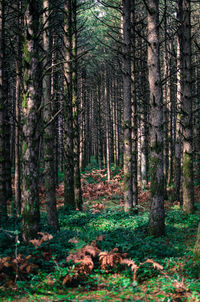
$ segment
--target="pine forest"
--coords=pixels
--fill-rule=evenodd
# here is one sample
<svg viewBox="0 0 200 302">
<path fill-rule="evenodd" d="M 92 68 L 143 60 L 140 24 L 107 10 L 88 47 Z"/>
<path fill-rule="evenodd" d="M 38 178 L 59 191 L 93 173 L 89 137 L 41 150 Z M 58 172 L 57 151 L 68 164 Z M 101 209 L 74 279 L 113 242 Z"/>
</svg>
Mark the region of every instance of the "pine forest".
<svg viewBox="0 0 200 302">
<path fill-rule="evenodd" d="M 9 0 L 0 0 L 0 301 L 48 301 L 116 301 L 200 302 L 200 0 Z"/>
</svg>

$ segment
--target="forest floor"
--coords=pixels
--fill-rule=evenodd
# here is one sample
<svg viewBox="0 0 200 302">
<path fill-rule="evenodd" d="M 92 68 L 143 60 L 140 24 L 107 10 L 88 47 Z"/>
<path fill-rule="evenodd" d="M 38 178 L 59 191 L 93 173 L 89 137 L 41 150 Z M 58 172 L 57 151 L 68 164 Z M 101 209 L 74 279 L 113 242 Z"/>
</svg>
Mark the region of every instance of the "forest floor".
<svg viewBox="0 0 200 302">
<path fill-rule="evenodd" d="M 106 171 L 95 169 L 95 164 L 91 163 L 82 176 L 82 186 L 84 202 L 82 211 L 78 210 L 74 211 L 63 207 L 63 199 L 64 187 L 62 182 L 57 189 L 57 193 L 60 227 L 60 231 L 55 233 L 46 225 L 45 206 L 45 199 L 42 187 L 40 193 L 42 208 L 41 214 L 42 224 L 42 231 L 39 238 L 32 241 L 26 246 L 21 242 L 19 233 L 20 223 L 16 218 L 10 217 L 9 228 L 0 233 L 0 301 L 18 301 L 22 302 L 33 301 L 146 301 L 189 301 L 193 302 L 200 301 L 200 261 L 193 256 L 193 250 L 200 213 L 200 205 L 199 201 L 200 187 L 195 187 L 196 204 L 197 210 L 194 214 L 186 215 L 180 208 L 178 203 L 171 203 L 170 198 L 165 202 L 166 214 L 166 235 L 160 238 L 154 238 L 148 235 L 147 230 L 150 201 L 150 195 L 148 190 L 139 192 L 138 216 L 133 212 L 124 214 L 123 207 L 122 178 L 119 169 L 113 169 L 112 176 L 112 181 L 108 183 L 106 179 Z"/>
</svg>

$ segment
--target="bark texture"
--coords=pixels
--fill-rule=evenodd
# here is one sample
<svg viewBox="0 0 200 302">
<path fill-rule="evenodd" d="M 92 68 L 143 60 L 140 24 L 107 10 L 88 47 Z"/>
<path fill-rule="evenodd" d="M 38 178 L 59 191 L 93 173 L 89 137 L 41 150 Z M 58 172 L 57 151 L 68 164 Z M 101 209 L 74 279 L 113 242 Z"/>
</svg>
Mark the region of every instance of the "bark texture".
<svg viewBox="0 0 200 302">
<path fill-rule="evenodd" d="M 23 42 L 21 36 L 18 35 L 17 40 L 17 48 L 16 69 L 16 90 L 15 95 L 16 93 L 15 108 L 15 161 L 15 176 L 14 180 L 15 192 L 15 201 L 16 211 L 19 216 L 21 213 L 21 187 L 20 183 L 21 173 L 21 164 L 20 157 L 21 153 L 20 142 L 20 132 L 21 114 L 20 110 L 21 106 L 21 84 L 22 64 L 21 65 L 22 57 L 22 48 Z M 19 29 L 21 30 L 22 28 L 22 18 L 21 16 L 22 4 L 19 0 L 16 6 L 18 13 L 18 17 L 17 24 Z"/>
<path fill-rule="evenodd" d="M 131 0 L 123 0 L 123 41 L 124 45 L 123 50 L 123 87 L 124 109 L 124 167 L 124 210 L 129 211 L 133 206 L 133 198 L 132 177 L 132 148 L 131 125 L 131 68 L 131 57 L 130 59 L 131 51 L 131 24 L 130 20 L 131 16 Z"/>
<path fill-rule="evenodd" d="M 164 210 L 164 183 L 163 160 L 163 106 L 161 85 L 161 81 L 159 61 L 159 37 L 158 24 L 159 20 L 158 9 L 159 0 L 149 0 L 148 3 L 148 50 L 148 59 L 149 81 L 150 92 L 151 114 L 151 143 L 150 178 L 151 203 L 149 223 L 149 233 L 155 236 L 159 236 L 163 235 L 165 230 L 164 217 L 165 217 Z"/>
<path fill-rule="evenodd" d="M 4 17 L 5 19 L 4 12 L 4 7 L 5 3 L 4 0 L 0 2 L 0 224 L 4 223 L 7 217 L 6 195 L 5 184 L 5 155 L 4 144 L 5 146 L 4 138 L 5 140 L 4 131 L 4 82 L 5 84 L 4 75 L 4 67 L 5 63 L 4 58 L 5 53 L 4 46 Z"/>
<path fill-rule="evenodd" d="M 64 37 L 64 56 L 65 60 L 64 67 L 64 123 L 63 128 L 64 150 L 64 186 L 65 184 L 64 193 L 64 199 L 65 205 L 69 205 L 75 208 L 74 195 L 74 168 L 73 163 L 74 165 L 73 146 L 73 114 L 72 109 L 73 111 L 72 104 L 72 5 L 71 0 L 67 0 L 64 7 L 65 9 L 65 14 Z"/>
<path fill-rule="evenodd" d="M 179 0 L 178 3 L 177 9 L 178 13 L 179 27 L 177 39 L 177 95 L 176 108 L 177 112 L 176 119 L 176 132 L 175 149 L 174 170 L 174 180 L 173 195 L 172 197 L 174 201 L 178 201 L 181 202 L 181 193 L 180 195 L 181 189 L 181 122 L 182 94 L 183 96 L 182 87 L 183 89 L 182 82 L 182 66 L 183 66 L 182 62 L 183 58 L 181 53 L 182 35 L 182 0 Z"/>
<path fill-rule="evenodd" d="M 44 113 L 43 112 L 44 127 L 45 127 L 43 140 L 44 144 L 43 150 L 44 154 L 44 180 L 46 200 L 47 220 L 49 225 L 55 230 L 59 229 L 58 222 L 58 217 L 56 205 L 55 179 L 54 162 L 54 122 L 49 123 L 52 117 L 53 113 L 53 107 L 51 95 L 51 75 L 50 71 L 51 65 L 51 52 L 50 29 L 50 0 L 43 0 L 43 24 L 44 28 L 43 37 L 43 45 L 45 58 L 44 61 L 44 72 L 45 74 L 43 78 L 43 91 Z"/>
<path fill-rule="evenodd" d="M 197 232 L 197 236 L 194 249 L 194 254 L 197 259 L 200 260 L 200 224 L 199 224 Z"/>
<path fill-rule="evenodd" d="M 39 46 L 38 36 L 39 28 L 39 1 L 35 0 L 30 0 L 26 2 L 25 21 L 24 19 L 25 26 L 24 56 L 23 57 L 23 98 L 22 106 L 23 116 L 23 136 L 22 155 L 23 159 L 22 198 L 22 232 L 23 240 L 26 242 L 35 237 L 40 228 L 39 224 L 40 220 L 38 186 L 38 171 L 39 137 L 40 133 L 39 124 L 40 118 L 38 109 L 40 105 L 40 85 L 39 62 L 38 52 Z"/>
<path fill-rule="evenodd" d="M 78 81 L 77 77 L 78 73 L 77 64 L 78 64 L 77 59 L 77 8 L 77 0 L 72 0 L 72 9 L 73 31 L 73 36 L 72 45 L 73 49 L 72 56 L 72 93 L 73 115 L 73 139 L 74 161 L 74 195 L 75 207 L 80 209 L 82 206 L 82 197 L 81 186 L 80 170 L 80 166 L 79 157 L 80 151 L 79 118 L 79 110 L 78 87 Z"/>
<path fill-rule="evenodd" d="M 182 27 L 182 49 L 183 61 L 182 72 L 183 90 L 182 103 L 183 101 L 182 114 L 183 140 L 183 210 L 188 213 L 192 213 L 194 210 L 194 202 L 193 167 L 193 135 L 192 112 L 192 78 L 191 55 L 191 25 L 190 14 L 191 16 L 190 0 L 182 0 L 182 12 L 183 16 L 182 18 L 183 22 Z"/>
</svg>

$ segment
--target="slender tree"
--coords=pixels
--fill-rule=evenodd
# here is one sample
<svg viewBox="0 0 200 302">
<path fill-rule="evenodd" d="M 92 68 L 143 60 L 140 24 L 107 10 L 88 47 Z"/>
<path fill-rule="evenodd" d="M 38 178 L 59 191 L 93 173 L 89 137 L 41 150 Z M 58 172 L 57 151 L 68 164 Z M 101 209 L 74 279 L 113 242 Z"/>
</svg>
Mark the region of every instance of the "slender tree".
<svg viewBox="0 0 200 302">
<path fill-rule="evenodd" d="M 79 209 L 82 205 L 81 179 L 80 178 L 80 164 L 79 160 L 80 146 L 79 123 L 79 109 L 78 86 L 78 71 L 77 66 L 78 68 L 77 41 L 78 35 L 77 22 L 77 11 L 78 9 L 77 0 L 72 0 L 72 26 L 73 30 L 72 49 L 72 93 L 73 115 L 73 137 L 74 159 L 74 193 L 75 207 Z"/>
<path fill-rule="evenodd" d="M 5 10 L 5 2 L 4 0 L 0 2 L 0 224 L 6 221 L 7 215 L 6 195 L 5 184 L 5 149 L 4 150 L 5 143 L 4 138 L 5 140 L 4 133 L 4 85 L 5 81 L 4 77 L 5 57 L 5 46 L 4 42 L 5 32 L 5 14 L 4 16 Z"/>
<path fill-rule="evenodd" d="M 110 94 L 109 96 L 110 90 L 108 76 L 108 72 L 106 69 L 106 65 L 105 67 L 105 71 L 104 75 L 105 79 L 104 89 L 105 105 L 105 112 L 106 132 L 106 150 L 107 168 L 108 181 L 112 180 L 111 179 L 111 144 L 110 135 L 111 137 L 110 130 Z"/>
<path fill-rule="evenodd" d="M 23 41 L 21 35 L 17 35 L 17 44 L 16 71 L 16 88 L 15 109 L 15 165 L 15 176 L 14 180 L 15 192 L 15 199 L 16 211 L 19 216 L 21 213 L 21 187 L 20 182 L 21 174 L 20 149 L 20 133 L 21 115 L 20 111 L 21 105 L 21 86 L 22 64 L 22 51 Z M 17 3 L 16 7 L 17 13 L 17 27 L 21 32 L 23 28 L 22 23 L 22 2 L 19 0 Z"/>
<path fill-rule="evenodd" d="M 182 112 L 183 141 L 183 207 L 184 211 L 188 213 L 192 213 L 194 209 L 194 200 L 193 167 L 193 135 L 192 112 L 192 77 L 191 54 L 191 18 L 190 20 L 191 13 L 191 9 L 190 0 L 182 0 L 182 37 L 182 48 L 181 50 L 183 58 L 182 72 L 183 90 L 182 103 L 183 101 Z"/>
<path fill-rule="evenodd" d="M 64 197 L 65 201 L 65 205 L 70 205 L 75 207 L 74 198 L 74 167 L 73 144 L 73 118 L 72 95 L 72 0 L 66 0 L 64 8 L 65 8 L 64 22 L 64 57 L 65 61 L 64 66 L 64 125 L 63 129 L 64 133 L 64 171 L 65 175 L 64 180 L 65 188 Z"/>
<path fill-rule="evenodd" d="M 34 238 L 39 230 L 40 226 L 39 195 L 38 192 L 38 166 L 39 144 L 39 140 L 41 131 L 40 126 L 40 113 L 39 109 L 41 101 L 40 92 L 40 81 L 41 83 L 39 64 L 39 56 L 38 52 L 39 46 L 39 0 L 27 0 L 25 8 L 25 16 L 24 20 L 25 30 L 24 42 L 23 65 L 23 99 L 22 103 L 23 119 L 23 141 L 22 150 L 23 166 L 22 189 L 22 233 L 23 239 L 26 243 L 32 238 Z"/>
<path fill-rule="evenodd" d="M 131 33 L 131 53 L 132 57 L 131 64 L 131 93 L 132 115 L 132 179 L 133 201 L 133 208 L 134 206 L 135 208 L 138 203 L 138 172 L 137 174 L 138 166 L 138 161 L 137 163 L 138 155 L 138 130 L 137 123 L 138 125 L 137 112 L 137 107 L 136 86 L 136 78 L 135 80 L 136 74 L 135 53 L 136 44 L 135 25 L 136 21 L 135 6 L 135 0 L 133 0 L 131 5 L 131 26 L 132 30 Z"/>
<path fill-rule="evenodd" d="M 161 84 L 161 79 L 159 61 L 159 0 L 148 0 L 148 61 L 149 81 L 150 93 L 151 115 L 151 144 L 150 179 L 151 183 L 150 187 L 151 195 L 151 202 L 149 224 L 149 233 L 155 236 L 159 236 L 164 234 L 165 228 L 164 220 L 165 216 L 164 211 L 164 183 L 163 160 L 163 106 Z"/>
<path fill-rule="evenodd" d="M 131 4 L 130 0 L 123 0 L 122 4 L 123 6 L 123 41 L 124 45 L 123 50 L 123 76 L 124 110 L 124 198 L 125 204 L 124 208 L 126 212 L 133 207 L 132 176 L 132 149 L 131 126 L 131 56 L 130 58 L 131 52 L 131 24 L 130 20 L 131 16 Z"/>
<path fill-rule="evenodd" d="M 181 188 L 181 137 L 182 139 L 181 132 L 181 118 L 182 98 L 182 94 L 183 96 L 182 89 L 182 69 L 183 57 L 181 53 L 182 35 L 182 0 L 178 0 L 177 11 L 177 15 L 179 22 L 177 40 L 177 93 L 176 108 L 177 112 L 176 117 L 176 131 L 175 152 L 175 156 L 174 165 L 175 163 L 174 172 L 174 179 L 173 196 L 173 200 L 177 200 L 177 201 L 181 202 L 181 196 L 180 192 Z"/>
<path fill-rule="evenodd" d="M 43 84 L 43 91 L 44 113 L 43 112 L 44 128 L 45 126 L 44 133 L 43 141 L 44 147 L 44 180 L 46 200 L 47 218 L 48 223 L 54 230 L 58 230 L 58 218 L 56 204 L 55 180 L 54 161 L 54 150 L 53 152 L 54 144 L 54 134 L 55 136 L 54 127 L 54 122 L 50 121 L 53 115 L 53 107 L 51 95 L 51 47 L 50 32 L 51 26 L 50 22 L 51 18 L 50 13 L 50 0 L 43 0 L 43 26 L 44 30 L 43 35 L 44 61 L 43 59 L 44 65 L 43 73 L 44 71 Z"/>
</svg>

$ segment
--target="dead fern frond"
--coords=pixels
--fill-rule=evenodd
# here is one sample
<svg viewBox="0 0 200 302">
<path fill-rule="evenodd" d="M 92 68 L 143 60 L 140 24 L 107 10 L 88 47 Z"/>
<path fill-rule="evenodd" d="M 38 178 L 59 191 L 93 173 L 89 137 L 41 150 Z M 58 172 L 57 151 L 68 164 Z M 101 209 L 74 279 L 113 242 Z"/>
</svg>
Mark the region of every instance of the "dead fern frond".
<svg viewBox="0 0 200 302">
<path fill-rule="evenodd" d="M 143 263 L 141 265 L 145 263 L 151 263 L 153 265 L 154 269 L 161 270 L 163 270 L 163 266 L 151 259 L 148 259 Z"/>
<path fill-rule="evenodd" d="M 117 252 L 118 250 L 116 247 L 109 252 L 103 252 L 99 253 L 99 260 L 101 269 L 108 271 L 108 269 L 115 267 L 116 267 L 117 264 L 120 264 L 123 258 L 123 256 L 122 254 Z"/>
<path fill-rule="evenodd" d="M 51 234 L 47 233 L 38 232 L 37 234 L 43 237 L 39 239 L 33 239 L 29 241 L 29 242 L 33 244 L 36 249 L 40 246 L 43 242 L 48 241 L 54 238 L 53 237 Z"/>
</svg>

